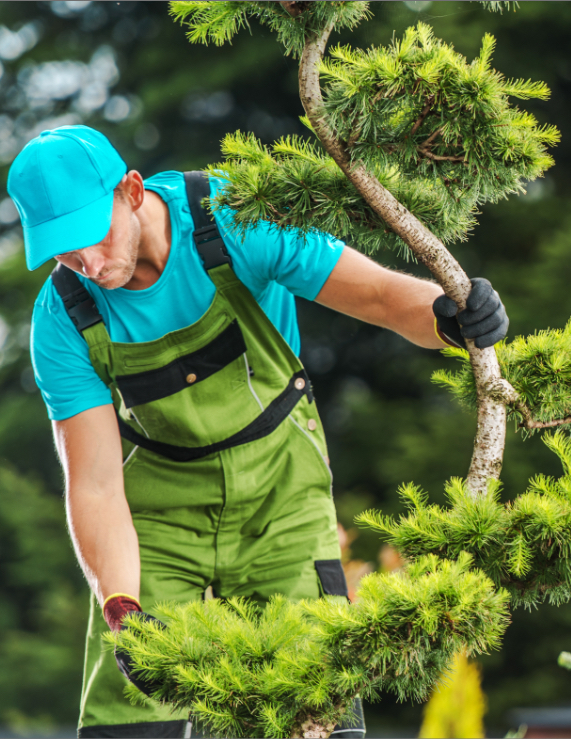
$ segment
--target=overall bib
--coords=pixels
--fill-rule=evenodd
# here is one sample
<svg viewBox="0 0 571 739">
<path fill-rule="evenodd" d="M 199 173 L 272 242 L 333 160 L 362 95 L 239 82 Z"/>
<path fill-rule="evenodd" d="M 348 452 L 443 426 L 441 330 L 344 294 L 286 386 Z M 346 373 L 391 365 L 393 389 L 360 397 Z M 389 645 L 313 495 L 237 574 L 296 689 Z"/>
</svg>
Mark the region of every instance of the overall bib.
<svg viewBox="0 0 571 739">
<path fill-rule="evenodd" d="M 198 322 L 147 343 L 113 343 L 91 297 L 73 273 L 59 265 L 52 276 L 69 314 L 88 344 L 90 359 L 98 375 L 110 387 L 122 438 L 125 492 L 139 540 L 141 567 L 140 600 L 143 610 L 152 613 L 156 602 L 185 602 L 203 597 L 209 585 L 217 597 L 246 596 L 262 604 L 277 592 L 294 599 L 347 594 L 342 570 L 325 437 L 304 367 L 245 286 L 237 279 L 213 221 L 200 206 L 200 198 L 208 194 L 208 183 L 200 173 L 185 174 L 195 228 L 195 242 L 217 291 L 210 307 Z M 118 670 L 112 651 L 101 646 L 101 634 L 109 630 L 92 594 L 79 727 L 79 737 L 190 736 L 187 715 L 160 706 L 132 706 L 124 696 L 125 679 Z"/>
</svg>

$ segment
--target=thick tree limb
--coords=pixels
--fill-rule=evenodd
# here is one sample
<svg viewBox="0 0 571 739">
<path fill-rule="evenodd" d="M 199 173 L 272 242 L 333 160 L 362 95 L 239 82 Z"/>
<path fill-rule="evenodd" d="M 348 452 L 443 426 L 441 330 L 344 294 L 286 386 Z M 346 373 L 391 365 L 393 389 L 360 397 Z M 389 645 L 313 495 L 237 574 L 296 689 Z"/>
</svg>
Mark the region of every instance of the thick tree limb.
<svg viewBox="0 0 571 739">
<path fill-rule="evenodd" d="M 325 118 L 319 78 L 319 66 L 333 25 L 332 21 L 317 37 L 307 38 L 299 70 L 300 97 L 307 115 L 318 137 L 326 150 L 373 209 L 377 212 L 393 231 L 403 239 L 421 262 L 427 266 L 449 296 L 463 310 L 471 288 L 470 280 L 443 244 L 359 163 L 351 162 L 346 146 L 330 128 Z M 467 480 L 468 487 L 474 494 L 485 493 L 488 479 L 498 478 L 501 471 L 505 441 L 506 412 L 504 403 L 491 397 L 487 389 L 502 378 L 494 349 L 477 350 L 472 339 L 467 342 L 475 378 L 478 400 L 478 420 L 473 455 Z"/>
</svg>

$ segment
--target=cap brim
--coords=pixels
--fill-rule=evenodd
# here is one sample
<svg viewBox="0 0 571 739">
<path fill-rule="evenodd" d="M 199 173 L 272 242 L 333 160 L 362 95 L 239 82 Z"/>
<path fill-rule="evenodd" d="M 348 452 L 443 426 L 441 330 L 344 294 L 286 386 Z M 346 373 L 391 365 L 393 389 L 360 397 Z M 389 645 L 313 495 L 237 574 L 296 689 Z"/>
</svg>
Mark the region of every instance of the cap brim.
<svg viewBox="0 0 571 739">
<path fill-rule="evenodd" d="M 110 229 L 113 209 L 114 190 L 110 190 L 106 195 L 82 208 L 67 214 L 32 227 L 23 226 L 23 231 L 27 265 L 29 270 L 34 270 L 57 255 L 95 245 L 104 239 Z"/>
</svg>

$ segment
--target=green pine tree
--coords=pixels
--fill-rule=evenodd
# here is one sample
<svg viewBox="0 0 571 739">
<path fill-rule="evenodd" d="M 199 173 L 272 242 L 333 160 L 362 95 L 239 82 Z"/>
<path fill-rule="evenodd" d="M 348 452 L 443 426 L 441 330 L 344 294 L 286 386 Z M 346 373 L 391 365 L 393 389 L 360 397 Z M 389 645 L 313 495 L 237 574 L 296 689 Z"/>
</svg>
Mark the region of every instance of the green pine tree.
<svg viewBox="0 0 571 739">
<path fill-rule="evenodd" d="M 571 444 L 562 430 L 544 440 L 563 462 L 565 473 L 558 481 L 538 475 L 527 491 L 505 506 L 498 500 L 507 414 L 525 434 L 571 422 L 571 391 L 568 380 L 570 330 L 548 331 L 489 350 L 445 350 L 462 362 L 458 373 L 438 372 L 433 379 L 479 412 L 472 465 L 465 480 L 452 479 L 447 488 L 449 507 L 431 506 L 418 486 L 404 485 L 400 493 L 411 511 L 396 522 L 374 511 L 361 515 L 360 522 L 380 532 L 409 562 L 404 573 L 366 577 L 356 605 L 334 598 L 295 605 L 278 596 L 261 612 L 243 600 L 196 602 L 183 607 L 158 609 L 167 630 L 130 618 L 130 628 L 108 640 L 128 651 L 142 675 L 159 680 L 153 699 L 186 708 L 216 736 L 325 737 L 347 713 L 356 694 L 374 699 L 387 690 L 402 699 L 423 699 L 457 652 L 478 653 L 497 646 L 508 621 L 508 604 L 560 603 L 570 598 Z M 323 59 L 330 33 L 353 28 L 369 16 L 367 2 L 216 2 L 171 2 L 172 15 L 187 26 L 191 43 L 226 44 L 253 19 L 272 30 L 287 53 L 300 60 L 300 92 L 310 136 L 283 138 L 270 147 L 238 131 L 223 140 L 224 161 L 208 168 L 225 178 L 227 187 L 209 206 L 233 208 L 235 225 L 241 231 L 263 218 L 279 228 L 329 231 L 369 254 L 388 247 L 423 263 L 462 309 L 471 283 L 445 245 L 468 237 L 481 205 L 523 192 L 526 182 L 542 175 L 554 163 L 547 149 L 557 143 L 560 133 L 514 105 L 512 100 L 547 99 L 549 91 L 543 82 L 507 79 L 490 65 L 495 39 L 485 35 L 479 57 L 469 62 L 421 22 L 387 46 L 362 50 L 338 45 Z M 509 3 L 483 3 L 495 11 Z"/>
</svg>

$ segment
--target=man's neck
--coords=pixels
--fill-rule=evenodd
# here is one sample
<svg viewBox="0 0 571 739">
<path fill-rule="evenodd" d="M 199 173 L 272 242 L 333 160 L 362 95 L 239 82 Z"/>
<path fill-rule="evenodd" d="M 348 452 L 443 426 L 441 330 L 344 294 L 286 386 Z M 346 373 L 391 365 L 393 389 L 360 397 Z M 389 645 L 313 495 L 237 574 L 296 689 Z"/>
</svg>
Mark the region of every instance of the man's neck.
<svg viewBox="0 0 571 739">
<path fill-rule="evenodd" d="M 148 288 L 157 282 L 165 268 L 170 254 L 172 233 L 169 209 L 164 200 L 154 191 L 146 190 L 143 203 L 135 215 L 139 222 L 140 228 L 139 248 L 135 270 L 131 279 L 124 287 L 131 290 L 140 290 Z"/>
</svg>

